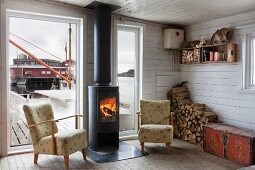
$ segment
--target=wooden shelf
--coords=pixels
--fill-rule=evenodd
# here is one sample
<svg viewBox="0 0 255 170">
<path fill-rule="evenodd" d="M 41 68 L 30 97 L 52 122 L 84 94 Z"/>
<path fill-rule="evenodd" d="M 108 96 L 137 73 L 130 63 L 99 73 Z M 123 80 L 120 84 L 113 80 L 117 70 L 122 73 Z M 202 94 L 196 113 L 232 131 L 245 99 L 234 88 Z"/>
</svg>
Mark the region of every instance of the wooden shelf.
<svg viewBox="0 0 255 170">
<path fill-rule="evenodd" d="M 216 63 L 214 64 L 220 63 L 224 63 L 225 64 L 227 63 L 232 64 L 230 63 L 235 64 L 238 62 L 234 62 L 222 61 L 203 61 L 202 64 L 211 64 Z"/>
<path fill-rule="evenodd" d="M 226 53 L 228 53 L 231 47 L 231 45 L 229 48 L 229 44 L 233 44 L 231 43 L 220 43 L 222 44 L 205 45 L 204 45 L 200 48 L 193 47 L 187 48 L 183 48 L 183 51 L 194 51 L 198 49 L 199 49 L 200 56 L 199 58 L 199 62 L 181 63 L 182 64 L 213 64 L 217 63 L 230 64 L 237 63 L 236 58 L 234 60 L 232 57 L 232 61 L 236 60 L 234 61 L 236 62 L 221 61 L 203 61 L 204 59 L 204 50 L 218 52 L 224 53 L 225 55 L 229 55 Z M 234 48 L 232 47 L 233 52 L 236 56 L 237 52 L 236 47 Z M 181 60 L 181 61 L 185 61 L 183 60 L 189 61 L 189 59 L 185 58 L 183 54 Z M 234 44 L 235 46 L 237 45 L 235 44 Z M 191 59 L 193 58 L 191 57 L 190 57 Z M 208 58 L 206 59 L 208 60 Z M 230 59 L 229 61 L 231 61 Z"/>
<path fill-rule="evenodd" d="M 202 46 L 203 48 L 210 47 L 225 46 L 229 45 L 227 44 L 229 43 L 220 43 L 222 44 L 218 44 L 208 45 L 204 45 Z"/>
<path fill-rule="evenodd" d="M 191 62 L 189 63 L 180 63 L 183 64 L 187 65 L 192 64 L 203 64 L 200 62 Z"/>
<path fill-rule="evenodd" d="M 203 64 L 201 65 L 208 64 L 228 64 L 237 65 L 238 63 L 239 62 L 235 62 L 221 61 L 204 61 L 200 63 L 196 62 L 197 63 L 192 62 L 194 63 L 180 63 L 183 65 L 196 65 Z"/>
<path fill-rule="evenodd" d="M 183 48 L 183 50 L 189 50 L 200 49 L 195 47 L 190 47 L 188 48 Z"/>
</svg>

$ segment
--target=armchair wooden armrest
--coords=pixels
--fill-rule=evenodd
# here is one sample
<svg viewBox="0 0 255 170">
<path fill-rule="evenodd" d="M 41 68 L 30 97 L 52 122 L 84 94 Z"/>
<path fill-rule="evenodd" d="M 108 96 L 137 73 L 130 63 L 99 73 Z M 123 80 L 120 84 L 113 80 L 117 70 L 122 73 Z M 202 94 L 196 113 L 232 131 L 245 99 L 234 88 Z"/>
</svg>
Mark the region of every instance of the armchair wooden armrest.
<svg viewBox="0 0 255 170">
<path fill-rule="evenodd" d="M 29 125 L 29 128 L 36 127 L 34 126 L 40 125 L 45 123 L 54 122 L 58 122 L 62 120 L 70 118 L 75 117 L 75 122 L 76 120 L 75 125 L 76 130 L 78 128 L 77 124 L 78 126 L 78 117 L 84 117 L 81 115 L 71 115 L 73 116 L 68 116 L 63 118 L 57 119 L 45 120 L 47 121 L 40 122 L 36 124 Z"/>
<path fill-rule="evenodd" d="M 63 118 L 57 119 L 53 119 L 45 121 L 35 124 L 30 125 L 29 128 L 36 127 L 34 126 L 40 125 L 42 124 L 51 122 L 51 137 L 52 149 L 52 153 L 56 155 L 56 140 L 54 136 L 55 130 L 54 122 L 58 122 L 62 120 L 70 118 L 75 117 L 75 128 L 78 129 L 78 118 L 79 116 L 82 117 L 82 115 L 71 115 L 73 116 L 68 116 Z"/>
<path fill-rule="evenodd" d="M 140 121 L 141 117 L 141 112 L 138 112 L 136 113 L 138 117 L 137 121 L 138 119 L 138 131 L 140 128 L 140 123 L 141 119 Z"/>
</svg>

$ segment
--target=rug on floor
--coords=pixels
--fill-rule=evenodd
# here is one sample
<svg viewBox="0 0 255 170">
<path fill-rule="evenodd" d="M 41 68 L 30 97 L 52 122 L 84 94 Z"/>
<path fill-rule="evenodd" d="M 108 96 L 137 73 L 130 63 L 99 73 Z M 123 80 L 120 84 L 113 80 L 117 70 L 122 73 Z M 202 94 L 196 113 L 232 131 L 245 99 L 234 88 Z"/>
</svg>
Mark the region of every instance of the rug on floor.
<svg viewBox="0 0 255 170">
<path fill-rule="evenodd" d="M 87 151 L 87 157 L 98 163 L 104 163 L 117 161 L 139 157 L 145 156 L 149 155 L 149 154 L 145 152 L 143 154 L 140 149 L 139 149 L 134 146 L 128 144 L 124 142 L 119 142 L 119 149 L 115 151 L 103 152 L 97 152 L 92 150 L 88 148 Z"/>
</svg>

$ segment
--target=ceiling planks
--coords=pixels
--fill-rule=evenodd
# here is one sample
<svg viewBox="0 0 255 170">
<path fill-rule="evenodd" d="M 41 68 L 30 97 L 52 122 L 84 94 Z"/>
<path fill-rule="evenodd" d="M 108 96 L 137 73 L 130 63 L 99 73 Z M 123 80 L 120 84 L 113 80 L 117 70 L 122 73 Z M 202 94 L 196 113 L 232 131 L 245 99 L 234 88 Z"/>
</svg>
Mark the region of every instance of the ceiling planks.
<svg viewBox="0 0 255 170">
<path fill-rule="evenodd" d="M 165 24 L 169 24 L 188 25 L 215 19 L 245 12 L 250 11 L 255 9 L 255 1 L 253 0 L 197 0 L 98 0 L 98 1 L 111 4 L 120 6 L 121 8 L 113 12 L 122 15 L 136 18 Z M 95 0 L 54 0 L 56 1 L 73 5 L 84 7 Z"/>
</svg>

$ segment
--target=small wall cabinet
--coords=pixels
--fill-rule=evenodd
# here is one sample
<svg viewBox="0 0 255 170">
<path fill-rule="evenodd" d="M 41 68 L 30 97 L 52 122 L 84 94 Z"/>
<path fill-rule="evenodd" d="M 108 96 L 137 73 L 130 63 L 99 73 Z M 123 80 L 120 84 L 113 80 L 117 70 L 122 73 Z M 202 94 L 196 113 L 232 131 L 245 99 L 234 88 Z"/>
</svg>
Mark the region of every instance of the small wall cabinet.
<svg viewBox="0 0 255 170">
<path fill-rule="evenodd" d="M 205 45 L 200 48 L 184 48 L 182 51 L 181 65 L 182 64 L 186 64 L 205 63 L 220 63 L 237 62 L 237 44 L 229 43 L 225 43 L 223 44 Z"/>
</svg>

